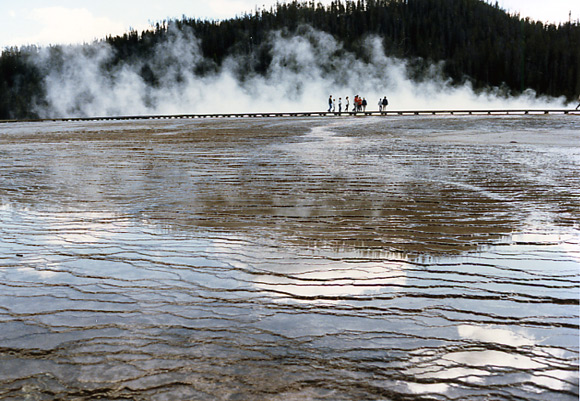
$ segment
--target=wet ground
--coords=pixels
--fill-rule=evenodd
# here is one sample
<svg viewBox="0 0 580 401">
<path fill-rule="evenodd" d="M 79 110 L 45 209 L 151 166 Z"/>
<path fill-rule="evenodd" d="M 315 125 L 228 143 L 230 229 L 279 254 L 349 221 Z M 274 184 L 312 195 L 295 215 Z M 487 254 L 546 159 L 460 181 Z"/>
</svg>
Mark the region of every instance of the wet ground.
<svg viewBox="0 0 580 401">
<path fill-rule="evenodd" d="M 406 117 L 246 119 L 183 121 L 12 123 L 0 126 L 0 398 L 20 400 L 86 399 L 209 400 L 578 400 L 579 363 L 580 233 L 580 119 L 576 116 Z"/>
</svg>

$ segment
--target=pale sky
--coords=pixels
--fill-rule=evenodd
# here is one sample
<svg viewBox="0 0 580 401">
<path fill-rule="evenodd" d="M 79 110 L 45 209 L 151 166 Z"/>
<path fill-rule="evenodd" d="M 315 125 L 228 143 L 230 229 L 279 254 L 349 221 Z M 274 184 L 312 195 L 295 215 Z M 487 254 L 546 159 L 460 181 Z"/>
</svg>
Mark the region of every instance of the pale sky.
<svg viewBox="0 0 580 401">
<path fill-rule="evenodd" d="M 89 42 L 103 38 L 108 34 L 116 35 L 126 33 L 131 27 L 140 31 L 148 28 L 150 21 L 154 23 L 169 18 L 180 18 L 184 15 L 191 18 L 210 19 L 225 19 L 241 15 L 245 12 L 252 12 L 257 8 L 270 8 L 277 0 L 189 0 L 11 0 L 0 0 L 0 49 L 10 46 L 61 44 Z M 497 0 L 500 7 L 525 17 L 544 22 L 567 22 L 572 11 L 572 21 L 580 21 L 580 0 Z M 327 5 L 331 0 L 318 0 Z M 489 0 L 493 5 L 496 0 Z"/>
</svg>

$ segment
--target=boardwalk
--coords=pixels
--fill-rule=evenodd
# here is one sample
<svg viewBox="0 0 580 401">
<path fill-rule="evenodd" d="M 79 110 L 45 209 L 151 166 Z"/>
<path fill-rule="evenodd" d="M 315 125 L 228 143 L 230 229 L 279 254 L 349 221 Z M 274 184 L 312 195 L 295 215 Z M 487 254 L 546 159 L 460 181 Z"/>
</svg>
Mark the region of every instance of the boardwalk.
<svg viewBox="0 0 580 401">
<path fill-rule="evenodd" d="M 65 121 L 104 121 L 127 120 L 168 119 L 192 119 L 215 118 L 261 118 L 274 117 L 278 118 L 289 117 L 343 117 L 354 116 L 358 117 L 369 116 L 381 116 L 385 117 L 394 116 L 422 116 L 445 115 L 533 115 L 548 115 L 552 114 L 565 115 L 580 115 L 580 110 L 568 109 L 463 109 L 456 110 L 391 110 L 387 111 L 345 112 L 344 113 L 319 111 L 313 112 L 276 112 L 254 113 L 229 113 L 195 114 L 155 115 L 106 116 L 86 117 L 68 117 L 36 119 L 16 120 L 0 120 L 0 123 L 17 122 Z"/>
</svg>

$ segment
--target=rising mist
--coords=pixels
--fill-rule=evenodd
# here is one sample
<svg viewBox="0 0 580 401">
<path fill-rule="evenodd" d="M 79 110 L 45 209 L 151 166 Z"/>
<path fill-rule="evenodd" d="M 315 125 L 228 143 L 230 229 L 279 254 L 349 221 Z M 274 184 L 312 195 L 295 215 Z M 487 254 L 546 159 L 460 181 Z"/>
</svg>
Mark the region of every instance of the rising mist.
<svg viewBox="0 0 580 401">
<path fill-rule="evenodd" d="M 356 94 L 366 97 L 370 109 L 375 110 L 379 97 L 388 96 L 390 109 L 450 109 L 564 107 L 565 99 L 538 97 L 531 89 L 516 97 L 508 97 L 498 88 L 476 92 L 469 82 L 459 86 L 444 77 L 441 65 L 432 65 L 420 81 L 410 78 L 413 73 L 406 60 L 386 56 L 380 37 L 370 35 L 364 42 L 364 60 L 345 50 L 342 44 L 331 35 L 303 25 L 292 36 L 275 30 L 268 39 L 272 57 L 265 75 L 243 70 L 248 56 L 230 56 L 215 72 L 199 75 L 195 72 L 198 66 L 208 62 L 202 55 L 199 42 L 191 30 L 169 27 L 168 36 L 153 49 L 154 58 L 147 60 L 130 60 L 113 66 L 114 49 L 105 42 L 79 46 L 65 46 L 42 49 L 34 62 L 45 75 L 46 103 L 35 110 L 40 117 L 101 116 L 155 114 L 264 112 L 313 111 L 325 110 L 328 96 L 353 98 Z M 141 74 L 145 65 L 157 78 L 154 84 L 146 81 Z"/>
</svg>

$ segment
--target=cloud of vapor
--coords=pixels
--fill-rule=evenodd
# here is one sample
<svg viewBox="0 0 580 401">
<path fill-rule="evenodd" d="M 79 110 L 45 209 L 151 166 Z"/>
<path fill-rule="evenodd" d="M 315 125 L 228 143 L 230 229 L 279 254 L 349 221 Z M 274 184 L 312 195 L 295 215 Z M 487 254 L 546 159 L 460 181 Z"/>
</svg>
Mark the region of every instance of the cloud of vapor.
<svg viewBox="0 0 580 401">
<path fill-rule="evenodd" d="M 390 110 L 564 107 L 565 100 L 537 96 L 530 90 L 517 97 L 507 97 L 497 88 L 477 93 L 469 83 L 455 87 L 442 75 L 442 65 L 433 65 L 420 81 L 413 80 L 411 68 L 406 61 L 387 56 L 378 37 L 368 37 L 364 44 L 364 60 L 347 51 L 331 35 L 303 25 L 293 34 L 272 31 L 269 45 L 271 58 L 266 74 L 257 74 L 248 69 L 248 56 L 231 56 L 214 72 L 201 75 L 195 74 L 198 67 L 212 63 L 203 58 L 199 42 L 191 31 L 170 28 L 166 39 L 157 45 L 151 59 L 126 61 L 113 67 L 114 51 L 107 43 L 43 49 L 37 63 L 46 75 L 47 106 L 37 110 L 42 117 L 218 113 L 310 111 L 326 111 L 328 95 L 352 99 L 356 94 L 366 97 L 369 104 L 368 109 L 376 110 L 378 99 L 387 96 Z M 142 72 L 145 67 L 156 78 L 154 83 L 144 79 Z"/>
</svg>

